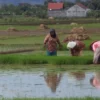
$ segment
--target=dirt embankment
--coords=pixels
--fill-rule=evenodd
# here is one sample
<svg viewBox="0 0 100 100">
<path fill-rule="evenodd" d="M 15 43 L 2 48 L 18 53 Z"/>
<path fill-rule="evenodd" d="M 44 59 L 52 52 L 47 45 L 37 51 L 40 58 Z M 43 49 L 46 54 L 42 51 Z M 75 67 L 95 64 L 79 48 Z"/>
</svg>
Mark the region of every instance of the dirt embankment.
<svg viewBox="0 0 100 100">
<path fill-rule="evenodd" d="M 43 35 L 49 33 L 49 29 L 45 29 L 47 30 L 27 30 L 13 31 L 6 31 L 4 30 L 0 31 L 0 36 L 7 36 L 5 35 L 9 36 L 7 35 L 11 36 L 9 35 L 14 36 L 26 36 L 30 35 L 28 36 L 33 35 Z M 100 28 L 89 28 L 87 29 L 86 29 L 88 34 L 100 34 Z M 70 33 L 70 30 L 68 29 L 56 29 L 56 32 L 59 33 L 67 33 L 65 34 Z"/>
</svg>

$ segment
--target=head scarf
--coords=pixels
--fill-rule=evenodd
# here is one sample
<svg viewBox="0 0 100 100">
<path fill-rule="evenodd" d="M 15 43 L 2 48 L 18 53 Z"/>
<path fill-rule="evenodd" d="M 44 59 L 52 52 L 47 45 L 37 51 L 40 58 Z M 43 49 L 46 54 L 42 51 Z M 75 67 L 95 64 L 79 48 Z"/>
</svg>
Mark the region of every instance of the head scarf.
<svg viewBox="0 0 100 100">
<path fill-rule="evenodd" d="M 72 41 L 70 42 L 68 42 L 67 47 L 68 49 L 72 49 L 76 46 L 76 42 Z"/>
<path fill-rule="evenodd" d="M 95 41 L 97 42 L 93 42 L 91 45 L 92 50 L 95 51 L 99 46 L 100 48 L 100 41 Z"/>
</svg>

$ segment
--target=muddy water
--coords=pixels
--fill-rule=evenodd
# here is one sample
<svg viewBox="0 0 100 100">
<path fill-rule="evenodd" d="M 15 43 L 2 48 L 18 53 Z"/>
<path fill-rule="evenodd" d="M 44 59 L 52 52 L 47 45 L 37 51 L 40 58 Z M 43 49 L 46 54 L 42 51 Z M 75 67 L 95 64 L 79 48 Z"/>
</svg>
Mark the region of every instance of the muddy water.
<svg viewBox="0 0 100 100">
<path fill-rule="evenodd" d="M 57 73 L 51 72 L 48 71 L 48 72 L 44 69 L 41 71 L 6 71 L 0 71 L 0 97 L 9 98 L 19 97 L 20 98 L 27 97 L 31 98 L 32 97 L 52 97 L 56 98 L 57 97 L 83 97 L 87 96 L 96 97 L 100 97 L 100 87 L 99 83 L 100 79 L 100 73 L 98 72 L 90 72 L 90 71 L 85 73 L 83 72 L 67 72 L 69 71 Z M 91 79 L 91 83 L 90 81 Z"/>
</svg>

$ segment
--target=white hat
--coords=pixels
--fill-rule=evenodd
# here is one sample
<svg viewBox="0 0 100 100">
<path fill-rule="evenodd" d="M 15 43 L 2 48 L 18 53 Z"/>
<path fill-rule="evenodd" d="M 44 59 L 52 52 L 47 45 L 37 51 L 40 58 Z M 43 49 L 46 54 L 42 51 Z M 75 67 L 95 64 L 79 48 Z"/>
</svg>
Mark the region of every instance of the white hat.
<svg viewBox="0 0 100 100">
<path fill-rule="evenodd" d="M 70 42 L 68 42 L 67 47 L 68 49 L 72 49 L 76 46 L 76 42 L 72 41 Z"/>
</svg>

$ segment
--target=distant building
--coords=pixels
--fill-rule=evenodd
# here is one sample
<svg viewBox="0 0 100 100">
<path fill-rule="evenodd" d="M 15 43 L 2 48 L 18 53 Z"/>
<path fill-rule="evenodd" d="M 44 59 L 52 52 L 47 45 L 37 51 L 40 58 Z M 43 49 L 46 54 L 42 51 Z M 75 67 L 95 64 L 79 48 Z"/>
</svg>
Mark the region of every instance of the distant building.
<svg viewBox="0 0 100 100">
<path fill-rule="evenodd" d="M 83 5 L 84 4 L 78 3 L 68 9 L 64 9 L 64 4 L 62 3 L 48 3 L 48 17 L 86 17 L 87 16 L 87 12 L 91 10 L 90 9 Z"/>
<path fill-rule="evenodd" d="M 64 9 L 64 3 L 48 3 L 48 16 L 51 17 L 65 17 L 66 15 Z"/>
<path fill-rule="evenodd" d="M 86 17 L 87 16 L 87 12 L 91 10 L 82 4 L 80 3 L 78 3 L 73 6 L 66 10 L 66 13 L 67 17 Z"/>
<path fill-rule="evenodd" d="M 60 10 L 64 8 L 64 4 L 62 3 L 48 3 L 48 10 Z"/>
</svg>

